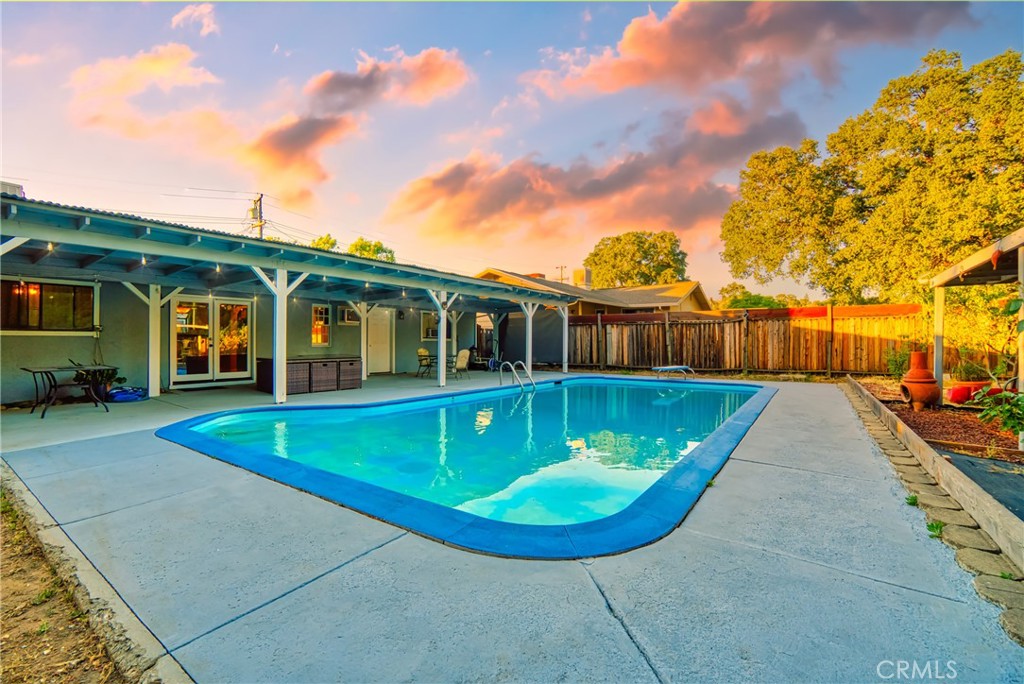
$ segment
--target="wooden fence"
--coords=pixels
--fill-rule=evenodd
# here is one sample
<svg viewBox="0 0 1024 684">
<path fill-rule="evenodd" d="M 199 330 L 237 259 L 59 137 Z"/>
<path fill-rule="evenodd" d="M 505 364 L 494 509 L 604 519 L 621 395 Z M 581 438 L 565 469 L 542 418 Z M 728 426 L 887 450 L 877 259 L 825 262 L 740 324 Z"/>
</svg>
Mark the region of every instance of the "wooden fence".
<svg viewBox="0 0 1024 684">
<path fill-rule="evenodd" d="M 902 305 L 828 306 L 781 309 L 753 309 L 745 311 L 577 316 L 570 317 L 569 362 L 573 365 L 606 368 L 649 368 L 661 365 L 686 364 L 697 370 L 742 371 L 779 371 L 877 373 L 887 373 L 886 351 L 910 340 L 927 340 L 930 334 L 919 304 Z"/>
</svg>

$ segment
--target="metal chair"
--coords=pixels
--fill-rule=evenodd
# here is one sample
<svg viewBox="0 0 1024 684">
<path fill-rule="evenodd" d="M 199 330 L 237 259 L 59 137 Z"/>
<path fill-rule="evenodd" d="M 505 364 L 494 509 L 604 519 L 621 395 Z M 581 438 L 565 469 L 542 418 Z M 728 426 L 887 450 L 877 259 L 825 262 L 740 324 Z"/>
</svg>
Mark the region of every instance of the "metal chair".
<svg viewBox="0 0 1024 684">
<path fill-rule="evenodd" d="M 425 377 L 432 372 L 434 365 L 434 359 L 430 356 L 429 351 L 425 348 L 420 348 L 417 350 L 418 360 L 418 364 L 417 377 Z"/>
</svg>

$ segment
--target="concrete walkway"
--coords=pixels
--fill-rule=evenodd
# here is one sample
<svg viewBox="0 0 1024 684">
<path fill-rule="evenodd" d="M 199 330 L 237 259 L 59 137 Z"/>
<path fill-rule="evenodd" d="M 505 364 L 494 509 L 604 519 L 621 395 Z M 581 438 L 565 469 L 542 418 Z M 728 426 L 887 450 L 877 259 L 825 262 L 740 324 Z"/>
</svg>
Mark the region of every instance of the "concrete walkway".
<svg viewBox="0 0 1024 684">
<path fill-rule="evenodd" d="M 904 492 L 839 389 L 831 385 L 781 383 L 777 394 L 705 495 L 675 533 L 652 545 L 623 555 L 584 561 L 539 562 L 498 559 L 455 550 L 157 439 L 151 429 L 8 452 L 9 433 L 25 443 L 20 421 L 3 420 L 4 458 L 65 532 L 185 671 L 198 682 L 425 681 L 505 680 L 518 681 L 888 681 L 899 660 L 956 672 L 956 682 L 1018 682 L 1024 679 L 1024 653 L 997 625 L 998 608 L 981 600 L 945 545 L 928 537 L 922 512 L 903 504 Z M 42 422 L 59 431 L 59 411 Z M 345 401 L 371 400 L 350 391 Z"/>
</svg>

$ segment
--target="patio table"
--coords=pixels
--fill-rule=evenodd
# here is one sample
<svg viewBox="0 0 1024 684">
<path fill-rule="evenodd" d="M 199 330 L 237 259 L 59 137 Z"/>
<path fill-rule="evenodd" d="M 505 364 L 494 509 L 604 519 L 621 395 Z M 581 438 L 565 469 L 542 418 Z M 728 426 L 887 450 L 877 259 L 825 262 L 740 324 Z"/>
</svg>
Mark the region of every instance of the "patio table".
<svg viewBox="0 0 1024 684">
<path fill-rule="evenodd" d="M 97 364 L 92 365 L 57 366 L 53 367 L 22 367 L 23 370 L 32 374 L 35 392 L 34 401 L 30 414 L 39 406 L 42 405 L 41 419 L 45 418 L 46 411 L 56 400 L 59 387 L 82 387 L 87 397 L 92 400 L 95 406 L 102 406 L 107 413 L 109 408 L 99 395 L 97 391 L 98 387 L 97 372 L 112 370 L 116 375 L 117 367 L 107 365 Z M 57 379 L 57 374 L 76 373 L 83 372 L 87 380 L 60 383 Z M 42 388 L 42 396 L 39 395 Z"/>
</svg>

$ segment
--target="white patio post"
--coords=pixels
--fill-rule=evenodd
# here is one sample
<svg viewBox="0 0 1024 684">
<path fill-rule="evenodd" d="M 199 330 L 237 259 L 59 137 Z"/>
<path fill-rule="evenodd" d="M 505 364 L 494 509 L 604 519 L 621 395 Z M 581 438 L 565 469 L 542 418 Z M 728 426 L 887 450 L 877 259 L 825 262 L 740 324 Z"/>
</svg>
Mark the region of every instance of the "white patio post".
<svg viewBox="0 0 1024 684">
<path fill-rule="evenodd" d="M 568 309 L 568 305 L 557 306 L 557 310 L 562 319 L 562 371 L 564 375 L 568 373 L 569 342 Z"/>
<path fill-rule="evenodd" d="M 444 291 L 435 291 L 425 290 L 433 303 L 437 312 L 438 320 L 437 356 L 438 382 L 438 387 L 445 387 L 446 381 L 447 358 L 446 354 L 448 311 L 449 306 L 459 297 L 459 293 L 454 293 L 449 298 L 449 293 Z"/>
<path fill-rule="evenodd" d="M 148 308 L 148 329 L 147 392 L 149 397 L 160 396 L 160 308 L 166 300 L 161 300 L 161 285 L 150 284 L 148 296 L 142 293 L 133 283 L 122 281 L 122 285 L 138 297 Z M 182 288 L 177 288 L 175 292 L 180 292 Z"/>
<path fill-rule="evenodd" d="M 944 355 L 943 351 L 944 343 L 944 312 L 945 290 L 942 286 L 934 289 L 934 351 L 933 370 L 940 393 L 938 403 L 940 407 L 943 402 L 943 377 Z"/>
<path fill-rule="evenodd" d="M 148 396 L 153 397 L 159 396 L 161 390 L 160 361 L 160 330 L 161 286 L 152 283 L 149 287 L 148 308 L 148 372 L 147 382 Z"/>
<path fill-rule="evenodd" d="M 356 313 L 360 320 L 360 352 L 362 371 L 362 380 L 368 379 L 368 313 L 374 308 L 365 302 L 358 302 L 347 300 L 346 302 Z"/>
<path fill-rule="evenodd" d="M 528 373 L 532 374 L 533 330 L 533 317 L 539 305 L 540 304 L 529 302 L 519 302 L 520 307 L 524 313 L 526 318 L 525 347 L 525 363 Z"/>
<path fill-rule="evenodd" d="M 309 274 L 305 273 L 299 275 L 293 283 L 288 284 L 288 271 L 284 269 L 276 269 L 273 281 L 259 266 L 250 266 L 253 271 L 274 296 L 274 345 L 273 349 L 274 369 L 273 385 L 275 403 L 285 403 L 287 395 L 287 298 L 295 289 Z"/>
<path fill-rule="evenodd" d="M 461 318 L 464 312 L 450 311 L 448 313 L 452 327 L 452 336 L 451 353 L 454 354 L 458 353 L 457 332 L 458 322 Z"/>
<path fill-rule="evenodd" d="M 1020 392 L 1024 391 L 1024 383 L 1021 382 L 1024 377 L 1024 332 L 1019 331 L 1023 326 L 1024 318 L 1024 306 L 1018 312 L 1017 358 L 1017 375 L 1016 390 Z M 1017 264 L 1018 298 L 1024 299 L 1024 247 L 1017 248 Z M 1018 434 L 1018 450 L 1024 450 L 1024 433 Z"/>
</svg>

